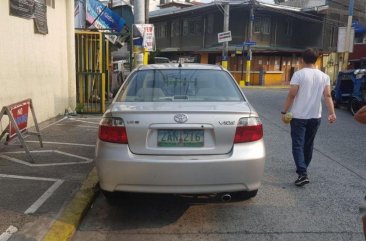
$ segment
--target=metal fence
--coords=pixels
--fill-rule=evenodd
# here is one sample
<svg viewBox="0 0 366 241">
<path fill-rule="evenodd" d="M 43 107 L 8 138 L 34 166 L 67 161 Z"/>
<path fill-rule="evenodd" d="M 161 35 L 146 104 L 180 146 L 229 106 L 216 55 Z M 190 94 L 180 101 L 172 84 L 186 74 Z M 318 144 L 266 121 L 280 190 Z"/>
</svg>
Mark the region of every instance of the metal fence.
<svg viewBox="0 0 366 241">
<path fill-rule="evenodd" d="M 106 108 L 106 100 L 108 97 L 107 93 L 109 93 L 108 77 L 109 55 L 108 57 L 109 49 L 109 44 L 103 33 L 98 32 L 76 31 L 75 37 L 76 55 L 76 71 L 77 103 L 76 111 L 79 113 L 104 113 Z"/>
</svg>

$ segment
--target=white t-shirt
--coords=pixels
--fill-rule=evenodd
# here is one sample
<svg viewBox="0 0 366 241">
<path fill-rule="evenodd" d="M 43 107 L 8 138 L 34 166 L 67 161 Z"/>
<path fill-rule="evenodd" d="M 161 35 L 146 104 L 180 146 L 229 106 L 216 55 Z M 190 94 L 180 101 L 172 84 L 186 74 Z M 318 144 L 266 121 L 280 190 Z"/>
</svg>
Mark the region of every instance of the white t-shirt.
<svg viewBox="0 0 366 241">
<path fill-rule="evenodd" d="M 290 85 L 298 85 L 299 87 L 298 92 L 294 100 L 291 110 L 293 114 L 293 118 L 304 119 L 321 118 L 322 107 L 321 104 L 321 100 L 326 85 L 330 85 L 330 79 L 328 75 L 317 69 L 309 68 L 304 68 L 296 72 L 295 72 L 291 80 Z"/>
</svg>

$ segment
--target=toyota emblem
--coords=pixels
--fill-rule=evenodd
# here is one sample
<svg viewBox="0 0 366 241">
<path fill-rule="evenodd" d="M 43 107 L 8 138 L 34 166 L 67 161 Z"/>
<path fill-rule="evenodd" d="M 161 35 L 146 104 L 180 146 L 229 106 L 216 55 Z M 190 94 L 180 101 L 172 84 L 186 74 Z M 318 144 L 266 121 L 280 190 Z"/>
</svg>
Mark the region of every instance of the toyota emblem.
<svg viewBox="0 0 366 241">
<path fill-rule="evenodd" d="M 188 116 L 186 114 L 180 113 L 178 115 L 177 113 L 174 117 L 174 120 L 178 123 L 184 123 L 188 120 Z"/>
</svg>

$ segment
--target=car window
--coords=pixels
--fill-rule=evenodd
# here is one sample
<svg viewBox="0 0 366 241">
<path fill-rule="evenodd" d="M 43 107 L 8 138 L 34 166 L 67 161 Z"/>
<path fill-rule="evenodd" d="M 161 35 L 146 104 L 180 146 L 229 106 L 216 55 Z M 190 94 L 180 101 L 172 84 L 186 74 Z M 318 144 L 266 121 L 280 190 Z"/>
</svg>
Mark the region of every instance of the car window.
<svg viewBox="0 0 366 241">
<path fill-rule="evenodd" d="M 224 71 L 220 70 L 210 70 L 178 69 L 167 69 L 159 70 L 156 69 L 152 70 L 144 70 L 136 71 L 127 81 L 116 101 L 131 102 L 158 102 L 181 101 L 193 102 L 198 101 L 207 101 L 211 102 L 224 101 L 245 101 L 239 89 L 230 75 Z"/>
</svg>

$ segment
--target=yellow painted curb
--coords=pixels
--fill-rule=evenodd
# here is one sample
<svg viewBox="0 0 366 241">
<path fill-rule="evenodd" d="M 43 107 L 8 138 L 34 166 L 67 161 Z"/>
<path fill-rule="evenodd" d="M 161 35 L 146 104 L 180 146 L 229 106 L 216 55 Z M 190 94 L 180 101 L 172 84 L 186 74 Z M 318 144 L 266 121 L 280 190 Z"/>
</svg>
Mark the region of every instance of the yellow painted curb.
<svg viewBox="0 0 366 241">
<path fill-rule="evenodd" d="M 96 194 L 96 186 L 98 182 L 97 174 L 95 168 L 93 168 L 79 190 L 71 201 L 63 211 L 57 220 L 54 222 L 42 241 L 68 241 L 73 235 L 77 228 L 80 223 L 83 216 L 91 204 Z"/>
</svg>

